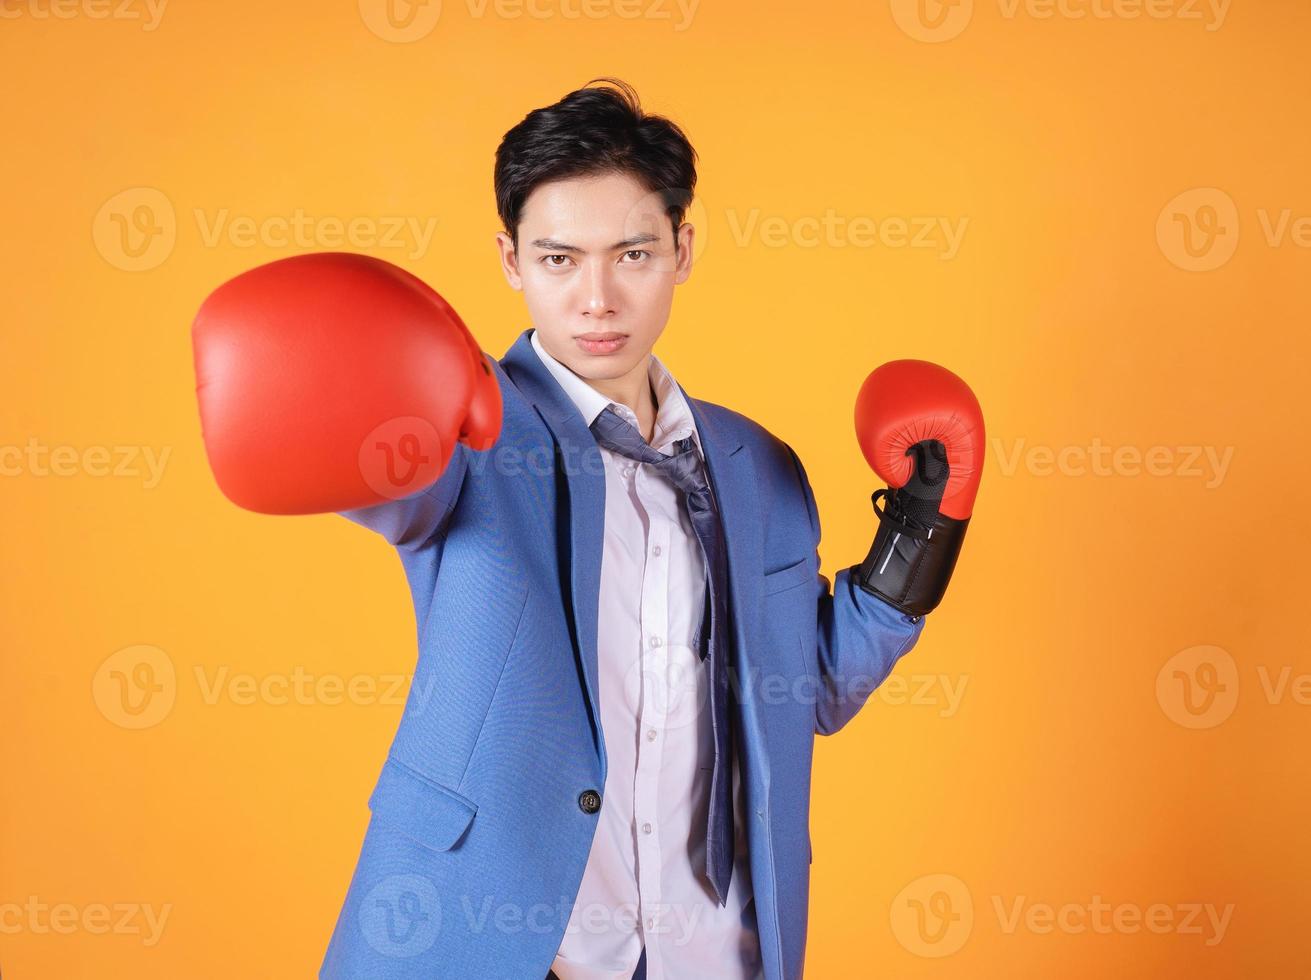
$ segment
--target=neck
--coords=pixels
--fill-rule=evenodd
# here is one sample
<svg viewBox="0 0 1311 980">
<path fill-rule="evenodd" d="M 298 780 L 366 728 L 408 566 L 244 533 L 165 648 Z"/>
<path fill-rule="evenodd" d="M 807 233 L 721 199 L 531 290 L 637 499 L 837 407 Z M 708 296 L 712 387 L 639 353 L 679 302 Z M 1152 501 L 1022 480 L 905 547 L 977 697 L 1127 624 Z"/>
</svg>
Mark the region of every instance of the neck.
<svg viewBox="0 0 1311 980">
<path fill-rule="evenodd" d="M 608 379 L 584 379 L 594 389 L 612 401 L 627 406 L 637 417 L 641 436 L 649 443 L 653 437 L 657 406 L 649 376 L 649 354 L 623 377 Z"/>
</svg>

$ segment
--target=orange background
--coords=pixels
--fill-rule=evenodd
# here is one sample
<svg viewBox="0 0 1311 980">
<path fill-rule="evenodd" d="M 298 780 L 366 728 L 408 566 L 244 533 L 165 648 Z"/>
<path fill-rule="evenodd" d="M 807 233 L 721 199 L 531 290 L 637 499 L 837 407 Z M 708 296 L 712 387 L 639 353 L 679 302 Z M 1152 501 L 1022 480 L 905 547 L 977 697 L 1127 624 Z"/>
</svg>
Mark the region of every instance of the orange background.
<svg viewBox="0 0 1311 980">
<path fill-rule="evenodd" d="M 1311 252 L 1291 223 L 1311 213 L 1308 50 L 1311 10 L 1302 0 L 1235 3 L 1224 12 L 1178 0 L 1136 18 L 1110 0 L 1013 4 L 702 2 L 686 22 L 672 2 L 590 7 L 554 0 L 524 10 L 448 0 L 429 33 L 408 40 L 374 2 L 168 4 L 155 27 L 76 4 L 61 18 L 42 0 L 4 0 L 0 37 L 4 65 L 3 399 L 0 562 L 0 968 L 7 978 L 298 977 L 316 973 L 359 850 L 369 792 L 399 718 L 400 698 L 290 704 L 209 695 L 219 678 L 406 676 L 415 658 L 412 612 L 399 561 L 381 540 L 338 517 L 268 518 L 236 510 L 215 489 L 199 440 L 188 326 L 206 292 L 242 269 L 299 251 L 343 246 L 322 223 L 306 249 L 264 233 L 206 238 L 221 218 L 436 219 L 431 242 L 353 247 L 402 264 L 441 290 L 498 358 L 529 322 L 495 262 L 492 158 L 499 137 L 525 114 L 601 74 L 620 75 L 685 128 L 701 155 L 698 221 L 705 245 L 657 351 L 691 393 L 745 411 L 798 449 L 821 504 L 825 574 L 861 560 L 871 537 L 871 477 L 854 442 L 850 410 L 861 379 L 878 363 L 905 355 L 940 361 L 970 381 L 987 413 L 989 458 L 971 532 L 951 590 L 914 651 L 847 729 L 816 744 L 808 977 L 1284 977 L 1308 972 L 1308 699 L 1295 680 L 1311 671 L 1305 625 L 1308 454 L 1302 450 Z M 1233 906 L 1220 942 L 1202 915 L 1201 933 L 1012 927 L 1011 909 L 1087 904 L 1132 906 Z M 176 668 L 156 724 L 132 731 L 113 707 L 111 671 L 142 644 Z M 157 943 L 138 932 L 51 931 L 21 907 L 31 899 L 78 910 L 135 902 L 170 911 Z M 956 254 L 843 232 L 810 246 L 823 219 L 966 223 Z M 99 475 L 92 447 L 169 453 L 161 475 Z M 32 442 L 80 459 L 62 476 L 16 455 Z M 1109 471 L 1086 458 L 1098 445 L 1122 452 Z M 121 247 L 123 225 L 150 247 L 137 258 Z M 1187 447 L 1232 455 L 1223 473 Z M 1130 460 L 1158 446 L 1154 476 Z M 916 923 L 917 907 L 956 918 Z M 964 693 L 953 707 L 940 679 Z"/>
</svg>

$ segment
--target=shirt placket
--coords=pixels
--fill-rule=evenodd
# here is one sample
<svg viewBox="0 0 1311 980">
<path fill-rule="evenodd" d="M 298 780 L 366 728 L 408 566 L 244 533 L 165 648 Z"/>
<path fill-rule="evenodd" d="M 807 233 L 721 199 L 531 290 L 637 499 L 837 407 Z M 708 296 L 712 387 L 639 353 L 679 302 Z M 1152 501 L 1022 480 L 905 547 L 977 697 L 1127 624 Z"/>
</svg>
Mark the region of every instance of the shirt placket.
<svg viewBox="0 0 1311 980">
<path fill-rule="evenodd" d="M 649 518 L 640 600 L 643 662 L 634 811 L 638 861 L 638 887 L 641 910 L 640 922 L 649 948 L 652 935 L 660 927 L 662 894 L 660 877 L 661 861 L 658 816 L 658 788 L 671 693 L 667 688 L 670 681 L 669 646 L 669 568 L 671 527 L 658 506 L 652 506 L 650 481 L 661 477 L 638 466 L 636 488 Z"/>
</svg>

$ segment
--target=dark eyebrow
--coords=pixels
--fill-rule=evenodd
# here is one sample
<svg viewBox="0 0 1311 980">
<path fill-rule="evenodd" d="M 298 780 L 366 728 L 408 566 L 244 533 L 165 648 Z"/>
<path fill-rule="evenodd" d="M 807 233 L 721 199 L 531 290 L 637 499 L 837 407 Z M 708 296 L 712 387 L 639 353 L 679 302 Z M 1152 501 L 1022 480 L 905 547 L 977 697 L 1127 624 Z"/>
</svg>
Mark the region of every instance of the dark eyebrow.
<svg viewBox="0 0 1311 980">
<path fill-rule="evenodd" d="M 535 247 L 554 252 L 583 253 L 581 248 L 551 238 L 535 239 L 530 244 Z M 610 251 L 626 250 L 634 246 L 660 241 L 659 236 L 652 234 L 640 234 L 619 242 L 610 247 Z"/>
</svg>

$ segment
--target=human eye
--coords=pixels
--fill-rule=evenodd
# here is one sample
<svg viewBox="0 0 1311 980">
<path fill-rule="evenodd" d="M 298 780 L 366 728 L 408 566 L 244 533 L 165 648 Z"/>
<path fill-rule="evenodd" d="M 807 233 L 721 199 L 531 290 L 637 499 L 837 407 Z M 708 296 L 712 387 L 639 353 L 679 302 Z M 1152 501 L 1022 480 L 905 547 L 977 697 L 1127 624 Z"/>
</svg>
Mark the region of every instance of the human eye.
<svg viewBox="0 0 1311 980">
<path fill-rule="evenodd" d="M 639 257 L 634 261 L 642 261 L 644 257 L 649 257 L 651 253 L 645 250 L 629 250 L 624 253 L 626 258 L 631 256 L 635 256 Z"/>
<path fill-rule="evenodd" d="M 563 254 L 550 254 L 543 257 L 540 261 L 549 268 L 564 268 L 565 262 L 558 263 L 551 260 L 560 259 L 568 261 L 570 257 Z"/>
</svg>

